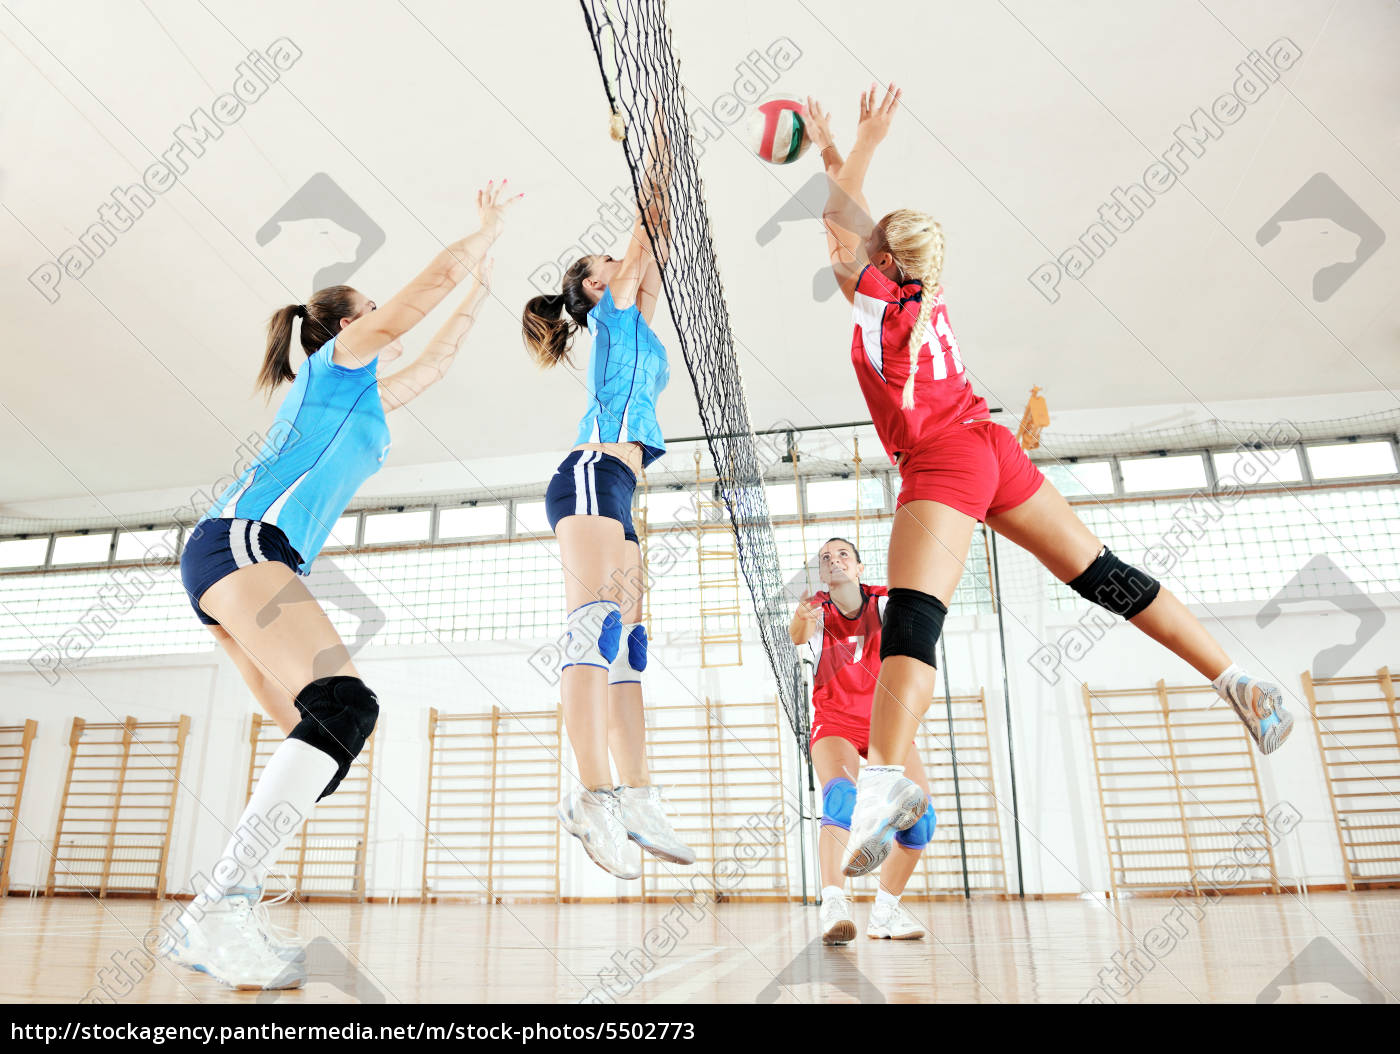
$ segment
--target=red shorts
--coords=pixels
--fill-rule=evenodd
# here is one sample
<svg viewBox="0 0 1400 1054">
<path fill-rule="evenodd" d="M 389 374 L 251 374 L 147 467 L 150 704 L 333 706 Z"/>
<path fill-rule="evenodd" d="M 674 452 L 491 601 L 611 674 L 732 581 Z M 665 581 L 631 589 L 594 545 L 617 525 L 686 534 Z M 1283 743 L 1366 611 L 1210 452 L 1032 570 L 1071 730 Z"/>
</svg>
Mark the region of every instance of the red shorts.
<svg viewBox="0 0 1400 1054">
<path fill-rule="evenodd" d="M 867 715 L 863 723 L 856 717 L 836 711 L 826 712 L 818 710 L 814 712 L 810 744 L 814 745 L 818 740 L 831 736 L 836 736 L 847 740 L 854 746 L 862 758 L 867 757 L 869 738 L 869 716 Z"/>
<path fill-rule="evenodd" d="M 1043 474 L 1029 459 L 1012 432 L 1000 424 L 983 420 L 946 429 L 920 440 L 920 444 L 900 457 L 899 466 L 902 483 L 897 505 L 916 500 L 928 500 L 942 503 L 984 522 L 985 518 L 1014 508 L 1034 495 L 1044 481 Z"/>
</svg>

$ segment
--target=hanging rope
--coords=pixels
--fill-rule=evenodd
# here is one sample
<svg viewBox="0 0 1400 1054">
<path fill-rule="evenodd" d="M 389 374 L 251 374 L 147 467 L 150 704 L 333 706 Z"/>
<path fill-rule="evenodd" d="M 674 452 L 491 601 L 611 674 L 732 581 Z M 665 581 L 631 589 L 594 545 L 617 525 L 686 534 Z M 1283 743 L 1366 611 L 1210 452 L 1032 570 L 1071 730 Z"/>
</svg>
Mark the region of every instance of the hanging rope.
<svg viewBox="0 0 1400 1054">
<path fill-rule="evenodd" d="M 858 552 L 861 545 L 861 496 L 860 475 L 861 461 L 858 436 L 854 436 L 853 440 L 855 475 L 856 498 L 855 515 L 855 537 L 854 544 Z"/>
</svg>

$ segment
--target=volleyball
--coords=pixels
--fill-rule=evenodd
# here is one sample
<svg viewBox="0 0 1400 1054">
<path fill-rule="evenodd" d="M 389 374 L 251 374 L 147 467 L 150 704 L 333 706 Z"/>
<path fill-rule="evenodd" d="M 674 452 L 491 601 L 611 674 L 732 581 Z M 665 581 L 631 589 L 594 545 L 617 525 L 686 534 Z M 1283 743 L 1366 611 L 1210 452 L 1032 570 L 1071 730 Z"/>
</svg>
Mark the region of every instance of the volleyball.
<svg viewBox="0 0 1400 1054">
<path fill-rule="evenodd" d="M 789 164 L 803 155 L 811 144 L 806 127 L 806 112 L 803 104 L 792 98 L 770 98 L 758 104 L 749 121 L 749 132 L 752 148 L 762 160 L 772 164 Z"/>
</svg>

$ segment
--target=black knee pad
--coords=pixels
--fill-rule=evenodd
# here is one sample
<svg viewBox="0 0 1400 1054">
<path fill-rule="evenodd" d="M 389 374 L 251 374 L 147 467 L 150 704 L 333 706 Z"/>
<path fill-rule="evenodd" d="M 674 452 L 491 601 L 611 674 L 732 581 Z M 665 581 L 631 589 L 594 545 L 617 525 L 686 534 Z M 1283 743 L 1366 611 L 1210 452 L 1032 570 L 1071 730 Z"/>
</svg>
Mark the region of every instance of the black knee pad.
<svg viewBox="0 0 1400 1054">
<path fill-rule="evenodd" d="M 889 598 L 882 626 L 880 656 L 882 661 L 894 656 L 905 656 L 914 658 L 936 669 L 935 652 L 948 608 L 936 597 L 916 590 L 901 588 L 893 588 L 888 591 Z"/>
<path fill-rule="evenodd" d="M 359 678 L 344 676 L 317 679 L 305 686 L 294 701 L 302 719 L 288 737 L 298 739 L 332 757 L 338 764 L 337 772 L 316 800 L 324 798 L 336 790 L 375 727 L 379 710 L 376 696 Z"/>
<path fill-rule="evenodd" d="M 1105 546 L 1098 556 L 1084 572 L 1066 584 L 1081 596 L 1115 614 L 1130 619 L 1145 609 L 1158 595 L 1162 584 L 1145 572 L 1122 561 Z"/>
</svg>

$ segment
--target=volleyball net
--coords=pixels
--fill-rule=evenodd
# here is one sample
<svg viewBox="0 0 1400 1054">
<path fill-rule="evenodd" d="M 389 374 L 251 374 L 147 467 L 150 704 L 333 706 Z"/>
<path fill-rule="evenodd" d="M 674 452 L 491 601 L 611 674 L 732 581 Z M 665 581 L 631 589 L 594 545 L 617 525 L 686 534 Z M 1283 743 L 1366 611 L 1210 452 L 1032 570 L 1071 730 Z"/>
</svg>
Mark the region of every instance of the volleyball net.
<svg viewBox="0 0 1400 1054">
<path fill-rule="evenodd" d="M 787 633 L 790 614 L 754 435 L 714 249 L 702 182 L 686 116 L 685 99 L 662 0 L 580 0 L 612 113 L 612 136 L 621 140 L 643 220 L 654 244 L 667 250 L 661 270 L 666 298 L 684 360 L 695 391 L 707 444 L 718 478 L 716 489 L 732 523 L 742 572 L 753 601 L 757 623 L 790 725 L 806 750 L 798 655 Z"/>
</svg>

